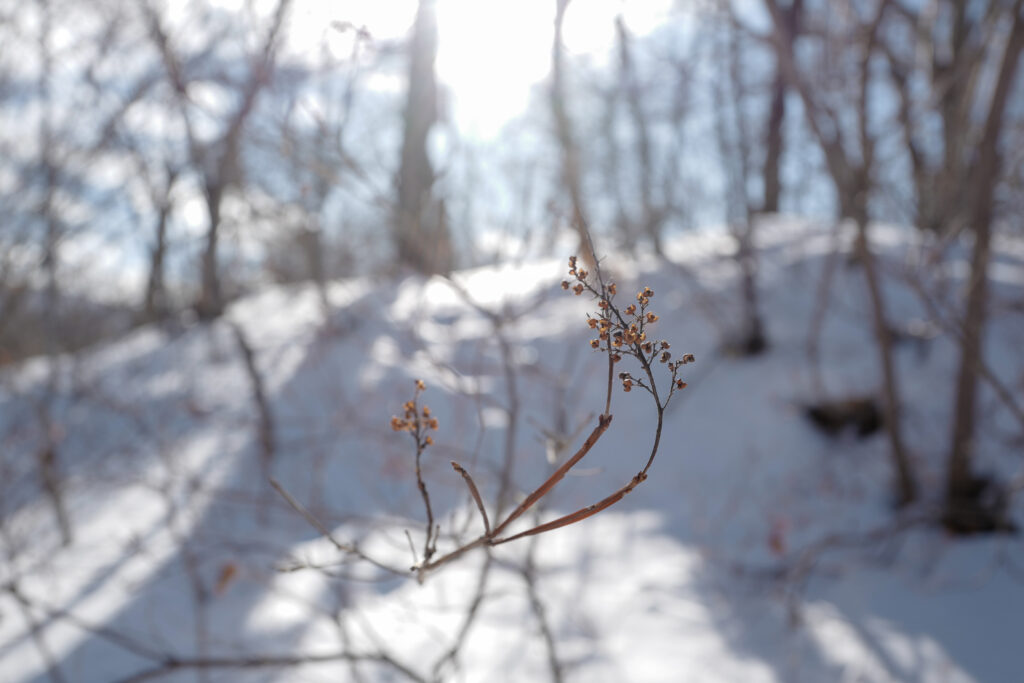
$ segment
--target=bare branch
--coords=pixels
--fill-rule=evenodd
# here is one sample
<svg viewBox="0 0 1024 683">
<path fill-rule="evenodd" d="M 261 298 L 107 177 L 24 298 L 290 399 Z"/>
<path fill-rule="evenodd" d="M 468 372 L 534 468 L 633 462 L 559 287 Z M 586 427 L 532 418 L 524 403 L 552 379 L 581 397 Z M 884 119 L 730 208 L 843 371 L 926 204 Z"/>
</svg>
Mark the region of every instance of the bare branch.
<svg viewBox="0 0 1024 683">
<path fill-rule="evenodd" d="M 451 461 L 452 468 L 462 476 L 465 481 L 482 517 L 486 535 L 491 535 L 490 525 L 486 511 L 478 489 L 469 473 L 460 465 L 456 461 Z"/>
</svg>

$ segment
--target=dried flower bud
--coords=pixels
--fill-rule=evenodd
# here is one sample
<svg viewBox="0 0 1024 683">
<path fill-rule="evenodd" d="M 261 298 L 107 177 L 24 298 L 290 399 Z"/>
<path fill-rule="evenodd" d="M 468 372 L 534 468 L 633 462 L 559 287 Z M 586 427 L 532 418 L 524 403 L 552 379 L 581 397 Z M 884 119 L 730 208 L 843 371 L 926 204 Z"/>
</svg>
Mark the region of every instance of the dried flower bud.
<svg viewBox="0 0 1024 683">
<path fill-rule="evenodd" d="M 687 383 L 680 379 L 676 379 L 676 388 L 681 390 L 687 386 Z"/>
<path fill-rule="evenodd" d="M 573 287 L 574 292 L 577 296 L 581 295 L 584 290 L 584 286 L 582 284 L 578 284 Z"/>
<path fill-rule="evenodd" d="M 663 351 L 660 357 L 660 362 L 665 363 L 669 360 L 671 356 L 670 352 L 666 351 Z"/>
<path fill-rule="evenodd" d="M 598 349 L 600 346 L 600 340 L 598 339 L 592 339 L 590 342 L 590 346 L 595 349 Z"/>
<path fill-rule="evenodd" d="M 611 282 L 608 286 L 608 291 L 611 296 L 615 296 L 617 292 L 616 284 Z"/>
<path fill-rule="evenodd" d="M 682 358 L 682 363 L 685 364 L 691 363 L 695 362 L 695 358 L 693 354 L 685 354 Z"/>
<path fill-rule="evenodd" d="M 564 290 L 568 290 L 570 285 L 570 284 L 567 280 L 563 280 L 561 283 L 561 288 Z"/>
<path fill-rule="evenodd" d="M 627 315 L 634 315 L 636 311 L 636 306 L 635 304 L 631 304 L 623 311 Z"/>
<path fill-rule="evenodd" d="M 623 381 L 623 390 L 627 393 L 631 391 L 632 385 L 632 380 L 628 378 Z"/>
<path fill-rule="evenodd" d="M 588 271 L 584 270 L 580 270 L 578 273 L 578 278 L 581 280 L 585 280 L 589 274 Z"/>
<path fill-rule="evenodd" d="M 424 440 L 424 444 L 427 445 L 431 445 L 433 444 L 433 440 L 431 436 L 427 435 Z"/>
<path fill-rule="evenodd" d="M 647 313 L 646 319 L 647 323 L 655 323 L 659 319 L 657 315 L 653 313 L 649 312 L 650 313 Z"/>
<path fill-rule="evenodd" d="M 425 383 L 421 380 L 416 378 L 415 382 L 416 388 L 421 391 L 424 391 L 426 388 Z"/>
</svg>

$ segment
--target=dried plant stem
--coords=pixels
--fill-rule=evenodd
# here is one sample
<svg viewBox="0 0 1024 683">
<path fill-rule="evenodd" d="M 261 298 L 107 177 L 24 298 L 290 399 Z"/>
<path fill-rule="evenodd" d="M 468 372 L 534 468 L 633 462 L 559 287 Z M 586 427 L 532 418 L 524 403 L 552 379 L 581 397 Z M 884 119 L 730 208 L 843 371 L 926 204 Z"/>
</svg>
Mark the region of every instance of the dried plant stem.
<svg viewBox="0 0 1024 683">
<path fill-rule="evenodd" d="M 595 504 L 586 507 L 557 519 L 537 526 L 509 537 L 491 540 L 489 545 L 497 545 L 530 536 L 542 533 L 573 524 L 583 520 L 604 510 L 620 500 L 646 479 L 647 475 L 642 472 L 634 476 L 630 483 L 604 499 Z"/>
<path fill-rule="evenodd" d="M 426 537 L 424 542 L 423 559 L 424 562 L 429 561 L 436 549 L 436 534 L 433 514 L 428 491 L 426 486 L 422 477 L 421 458 L 424 447 L 417 432 L 417 449 L 415 461 L 415 469 L 417 481 L 417 485 L 423 499 L 427 517 L 426 528 Z"/>
<path fill-rule="evenodd" d="M 415 459 L 416 482 L 426 510 L 426 534 L 422 559 L 417 558 L 411 539 L 406 531 L 413 554 L 413 572 L 421 583 L 429 572 L 478 547 L 490 547 L 573 524 L 598 513 L 617 503 L 645 480 L 659 450 L 664 422 L 664 412 L 675 391 L 687 385 L 677 376 L 680 366 L 693 361 L 692 353 L 670 363 L 669 342 L 648 340 L 646 328 L 658 321 L 658 316 L 647 309 L 654 290 L 646 286 L 636 296 L 636 303 L 619 310 L 612 301 L 616 293 L 616 284 L 605 281 L 595 257 L 594 265 L 597 287 L 584 270 L 577 268 L 577 257 L 569 258 L 569 275 L 576 278 L 575 286 L 564 280 L 561 287 L 580 296 L 585 290 L 598 299 L 599 315 L 587 318 L 590 328 L 597 331 L 598 339 L 591 339 L 591 348 L 602 350 L 608 357 L 608 372 L 604 412 L 598 418 L 598 423 L 576 452 L 553 472 L 493 528 L 478 488 L 469 472 L 455 461 L 450 461 L 453 469 L 462 476 L 482 518 L 485 533 L 435 559 L 440 528 L 436 523 L 422 469 L 422 452 L 434 442 L 427 432 L 438 428 L 438 423 L 426 406 L 420 407 L 416 401 L 426 385 L 417 379 L 415 395 L 404 406 L 404 417 L 392 416 L 391 425 L 394 431 L 410 433 L 416 446 Z M 657 424 L 649 457 L 641 470 L 619 489 L 592 505 L 510 536 L 501 537 L 505 530 L 546 496 L 592 449 L 612 423 L 611 400 L 615 365 L 624 355 L 636 358 L 643 370 L 644 380 L 623 372 L 619 376 L 627 393 L 635 384 L 649 393 L 655 405 Z M 463 287 L 453 281 L 452 285 L 471 304 L 491 319 L 500 344 L 510 399 L 509 416 L 512 425 L 519 411 L 510 347 L 502 332 L 503 317 L 487 311 L 475 303 Z M 366 559 L 376 566 L 394 573 L 404 574 L 369 558 L 354 546 L 337 541 L 319 521 L 272 479 L 271 484 L 303 517 L 342 551 Z M 514 427 L 506 432 L 505 459 L 495 516 L 500 520 L 505 500 L 511 486 L 511 469 L 514 458 Z M 662 400 L 652 366 L 654 358 L 667 365 L 670 375 L 669 391 Z"/>
<path fill-rule="evenodd" d="M 597 441 L 609 427 L 612 419 L 612 415 L 601 415 L 597 427 L 593 430 L 579 450 L 561 466 L 544 482 L 516 507 L 508 517 L 494 529 L 492 536 L 496 536 L 549 492 L 566 474 L 573 467 L 589 452 Z"/>
<path fill-rule="evenodd" d="M 612 302 L 617 290 L 613 283 L 605 283 L 599 268 L 595 263 L 596 287 L 585 270 L 578 269 L 576 257 L 571 257 L 569 274 L 577 279 L 575 286 L 564 280 L 561 287 L 580 296 L 585 290 L 599 300 L 599 317 L 588 317 L 590 327 L 597 331 L 598 338 L 591 340 L 591 346 L 608 355 L 608 374 L 605 412 L 599 416 L 598 423 L 577 451 L 526 497 L 499 523 L 491 530 L 479 491 L 469 474 L 454 461 L 453 466 L 464 478 L 484 521 L 485 531 L 483 535 L 432 561 L 428 557 L 415 567 L 418 579 L 422 581 L 427 573 L 477 547 L 490 547 L 553 530 L 579 522 L 604 510 L 618 502 L 647 479 L 649 471 L 659 450 L 664 423 L 664 412 L 675 391 L 687 386 L 677 375 L 680 366 L 693 361 L 693 354 L 685 354 L 681 360 L 669 362 L 668 342 L 648 340 L 646 329 L 659 318 L 647 308 L 654 292 L 647 286 L 636 295 L 637 302 L 620 311 Z M 614 379 L 614 365 L 625 356 L 634 356 L 643 368 L 643 379 L 620 373 L 626 392 L 635 384 L 649 393 L 655 405 L 657 423 L 650 453 L 644 467 L 623 486 L 598 502 L 568 514 L 509 536 L 502 536 L 508 527 L 541 500 L 587 455 L 611 424 L 611 396 Z M 656 357 L 667 366 L 671 374 L 669 389 L 663 400 L 651 364 Z"/>
<path fill-rule="evenodd" d="M 462 476 L 465 481 L 482 517 L 486 535 L 491 536 L 489 520 L 481 497 L 478 489 L 469 473 L 460 465 L 454 461 L 450 461 L 453 468 Z"/>
</svg>

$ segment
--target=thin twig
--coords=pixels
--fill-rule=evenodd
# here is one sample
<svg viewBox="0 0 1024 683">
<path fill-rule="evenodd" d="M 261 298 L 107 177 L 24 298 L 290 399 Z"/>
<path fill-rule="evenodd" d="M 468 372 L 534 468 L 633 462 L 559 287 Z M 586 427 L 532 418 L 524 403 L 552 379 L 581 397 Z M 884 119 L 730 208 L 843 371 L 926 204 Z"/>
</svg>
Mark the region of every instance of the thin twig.
<svg viewBox="0 0 1024 683">
<path fill-rule="evenodd" d="M 32 613 L 31 606 L 28 600 L 20 591 L 17 586 L 13 584 L 7 587 L 7 591 L 15 598 L 29 627 L 29 631 L 38 651 L 40 657 L 43 661 L 46 668 L 48 676 L 53 683 L 62 683 L 66 681 L 43 636 L 43 628 L 37 621 Z"/>
<path fill-rule="evenodd" d="M 340 551 L 354 555 L 385 571 L 402 576 L 408 576 L 408 572 L 396 569 L 371 558 L 354 545 L 342 543 L 335 538 L 318 519 L 284 489 L 282 485 L 275 479 L 271 477 L 270 482 L 273 487 L 289 504 L 300 515 L 335 546 Z"/>
<path fill-rule="evenodd" d="M 554 520 L 534 527 L 525 531 L 506 538 L 494 539 L 489 540 L 490 545 L 497 545 L 505 543 L 521 538 L 546 532 L 581 521 L 604 510 L 620 500 L 640 484 L 647 479 L 647 475 L 642 472 L 634 476 L 630 482 L 614 493 L 599 502 Z"/>
<path fill-rule="evenodd" d="M 537 619 L 547 654 L 548 663 L 553 683 L 562 683 L 563 679 L 562 668 L 558 655 L 555 636 L 548 620 L 544 604 L 540 597 L 537 587 L 537 582 L 535 558 L 536 543 L 532 542 L 528 548 L 525 564 L 520 568 L 520 572 L 526 586 L 531 608 Z"/>
<path fill-rule="evenodd" d="M 423 500 L 426 512 L 426 535 L 423 552 L 424 558 L 424 562 L 428 561 L 434 553 L 437 547 L 431 542 L 434 537 L 434 519 L 428 491 L 422 476 L 421 461 L 421 457 L 425 447 L 421 439 L 419 432 L 419 422 L 417 422 L 417 432 L 415 435 L 417 442 L 417 448 L 415 460 L 415 469 L 417 484 Z"/>
<path fill-rule="evenodd" d="M 492 536 L 496 536 L 546 494 L 562 479 L 568 471 L 586 455 L 611 424 L 612 415 L 600 415 L 598 424 L 577 452 L 561 466 L 544 482 L 520 503 L 505 520 L 494 529 Z"/>
<path fill-rule="evenodd" d="M 125 678 L 120 679 L 115 683 L 137 683 L 163 677 L 182 670 L 210 670 L 280 668 L 327 663 L 339 661 L 358 662 L 376 662 L 389 665 L 409 679 L 418 683 L 427 683 L 425 679 L 406 665 L 384 653 L 355 653 L 347 651 L 329 653 L 273 656 L 185 658 L 168 657 L 158 665 L 138 672 Z"/>
<path fill-rule="evenodd" d="M 482 517 L 486 535 L 490 537 L 491 533 L 488 517 L 481 497 L 477 487 L 469 473 L 460 465 L 454 461 L 450 461 L 453 468 L 462 476 L 465 481 Z"/>
<path fill-rule="evenodd" d="M 486 594 L 486 589 L 488 584 L 493 563 L 493 558 L 489 552 L 480 571 L 475 589 L 474 596 L 464 614 L 462 623 L 452 645 L 440 659 L 434 664 L 432 674 L 435 681 L 441 681 L 441 670 L 445 663 L 450 661 L 457 666 L 459 653 L 478 615 Z"/>
</svg>

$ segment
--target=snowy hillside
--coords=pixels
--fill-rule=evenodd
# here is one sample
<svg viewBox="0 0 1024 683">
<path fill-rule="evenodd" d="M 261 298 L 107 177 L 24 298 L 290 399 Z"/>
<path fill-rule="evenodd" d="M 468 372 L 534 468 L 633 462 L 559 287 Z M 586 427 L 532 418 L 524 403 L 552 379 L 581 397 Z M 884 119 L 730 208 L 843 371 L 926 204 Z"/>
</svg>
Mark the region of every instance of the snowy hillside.
<svg viewBox="0 0 1024 683">
<path fill-rule="evenodd" d="M 669 405 L 661 450 L 646 482 L 610 509 L 573 526 L 465 556 L 419 582 L 342 555 L 269 485 L 268 472 L 340 540 L 391 566 L 408 567 L 423 544 L 425 522 L 410 439 L 388 427 L 420 377 L 440 426 L 423 458 L 443 552 L 481 533 L 480 515 L 450 460 L 468 469 L 491 507 L 506 473 L 522 496 L 550 474 L 559 437 L 581 442 L 602 411 L 607 365 L 590 347 L 586 317 L 594 302 L 562 291 L 566 254 L 458 273 L 453 284 L 443 279 L 355 280 L 331 284 L 329 320 L 313 288 L 275 288 L 239 302 L 214 324 L 142 328 L 115 343 L 64 361 L 54 377 L 42 360 L 4 371 L 0 387 L 0 681 L 537 681 L 559 676 L 568 681 L 1014 681 L 1024 673 L 1024 540 L 1011 534 L 957 538 L 925 522 L 942 493 L 958 348 L 927 311 L 912 285 L 928 252 L 909 232 L 878 225 L 874 232 L 894 328 L 920 331 L 896 346 L 908 442 L 925 492 L 922 504 L 898 513 L 890 504 L 891 469 L 883 433 L 823 435 L 804 416 L 814 400 L 872 395 L 879 384 L 862 271 L 832 249 L 849 241 L 821 226 L 779 221 L 759 233 L 760 285 L 770 350 L 741 359 L 716 350 L 739 305 L 729 238 L 715 231 L 677 237 L 668 255 L 697 276 L 699 287 L 671 264 L 609 256 L 603 267 L 627 294 L 652 286 L 658 336 L 697 360 L 680 371 L 689 386 Z M 540 522 L 596 502 L 628 481 L 646 461 L 655 423 L 647 395 L 615 389 L 610 429 L 576 469 L 540 504 Z M 1024 382 L 1024 249 L 1010 243 L 997 248 L 987 358 L 1000 380 L 1020 393 Z M 1020 425 L 987 387 L 983 392 L 978 469 L 1017 482 L 1023 468 Z M 64 548 L 36 455 L 47 442 L 55 444 L 73 542 Z M 965 269 L 952 251 L 942 280 L 925 283 L 952 301 Z M 261 415 L 238 336 L 251 348 L 271 419 Z M 55 391 L 56 418 L 46 429 L 36 417 L 38 403 Z M 817 310 L 821 313 L 817 363 L 807 348 Z M 828 264 L 836 267 L 827 300 L 820 287 Z M 1024 506 L 1018 493 L 1011 512 L 1024 527 Z M 515 454 L 511 473 L 501 471 L 506 449 Z"/>
</svg>

